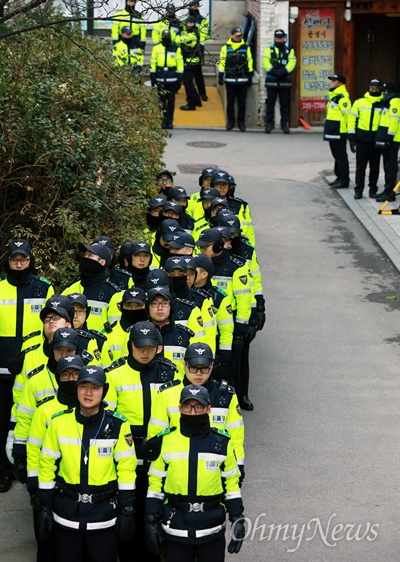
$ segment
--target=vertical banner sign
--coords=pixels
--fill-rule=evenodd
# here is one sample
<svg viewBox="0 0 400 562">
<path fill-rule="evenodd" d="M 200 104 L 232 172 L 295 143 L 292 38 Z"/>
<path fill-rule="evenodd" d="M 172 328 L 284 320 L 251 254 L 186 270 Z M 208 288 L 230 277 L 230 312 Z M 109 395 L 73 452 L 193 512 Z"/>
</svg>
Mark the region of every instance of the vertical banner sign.
<svg viewBox="0 0 400 562">
<path fill-rule="evenodd" d="M 301 63 L 300 84 L 300 107 L 302 111 L 321 112 L 325 111 L 330 82 L 326 76 L 334 74 L 334 62 L 335 32 L 334 9 L 300 9 L 300 59 Z"/>
</svg>

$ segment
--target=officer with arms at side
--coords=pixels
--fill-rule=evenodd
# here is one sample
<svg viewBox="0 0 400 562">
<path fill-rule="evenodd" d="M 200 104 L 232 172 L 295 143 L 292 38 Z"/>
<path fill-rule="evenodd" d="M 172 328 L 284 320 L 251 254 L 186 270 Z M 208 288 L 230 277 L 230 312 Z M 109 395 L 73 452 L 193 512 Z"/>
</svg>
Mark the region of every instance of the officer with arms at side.
<svg viewBox="0 0 400 562">
<path fill-rule="evenodd" d="M 43 278 L 34 275 L 35 261 L 30 244 L 26 240 L 16 239 L 9 243 L 4 260 L 6 275 L 0 278 L 0 441 L 0 493 L 8 492 L 12 483 L 12 465 L 6 454 L 6 445 L 13 399 L 12 391 L 14 382 L 14 377 L 8 368 L 8 364 L 11 359 L 19 354 L 25 337 L 29 337 L 35 333 L 40 334 L 42 324 L 39 314 L 46 301 L 54 292 L 50 282 Z M 11 448 L 13 435 L 12 430 L 8 439 Z"/>
<path fill-rule="evenodd" d="M 144 52 L 140 45 L 140 41 L 132 35 L 132 30 L 128 25 L 121 28 L 121 39 L 114 45 L 113 52 L 114 59 L 117 66 L 130 65 L 132 74 L 138 74 L 141 72 L 144 62 Z"/>
<path fill-rule="evenodd" d="M 145 535 L 150 549 L 160 556 L 164 539 L 164 554 L 167 562 L 223 562 L 225 558 L 225 544 L 226 510 L 232 525 L 230 542 L 227 550 L 231 553 L 239 553 L 245 534 L 242 499 L 239 486 L 239 473 L 229 433 L 210 426 L 209 414 L 211 409 L 209 393 L 204 386 L 188 385 L 181 392 L 179 409 L 180 413 L 179 428 L 166 430 L 146 443 L 145 452 L 152 461 L 149 472 L 149 485 L 146 504 Z"/>
<path fill-rule="evenodd" d="M 265 83 L 267 90 L 266 113 L 266 123 L 265 132 L 270 134 L 274 126 L 274 115 L 277 96 L 279 95 L 279 99 L 281 118 L 281 129 L 286 134 L 290 134 L 289 125 L 291 74 L 296 66 L 296 58 L 294 50 L 286 44 L 286 33 L 281 29 L 277 29 L 274 34 L 274 44 L 265 49 L 263 57 L 263 67 L 267 74 Z"/>
<path fill-rule="evenodd" d="M 139 12 L 135 9 L 136 5 L 136 0 L 126 0 L 125 8 L 117 11 L 112 18 L 113 22 L 111 30 L 111 34 L 113 45 L 117 43 L 121 37 L 122 28 L 128 26 L 131 30 L 132 35 L 135 40 L 141 42 L 141 47 L 144 53 L 146 37 L 146 27 L 144 24 L 143 18 Z"/>
<path fill-rule="evenodd" d="M 329 99 L 326 109 L 326 116 L 324 128 L 324 140 L 329 142 L 332 155 L 335 161 L 334 168 L 334 172 L 337 178 L 329 185 L 335 189 L 349 187 L 349 162 L 346 148 L 347 140 L 347 124 L 351 106 L 351 102 L 346 87 L 346 77 L 342 74 L 338 73 L 327 78 L 331 81 L 329 92 Z"/>
<path fill-rule="evenodd" d="M 242 31 L 240 27 L 235 27 L 231 29 L 231 36 L 226 45 L 223 46 L 220 52 L 218 68 L 218 84 L 222 86 L 225 81 L 227 100 L 227 121 L 226 128 L 229 132 L 235 125 L 235 99 L 237 99 L 238 107 L 237 123 L 240 131 L 245 132 L 246 99 L 247 97 L 247 88 L 252 85 L 253 69 L 253 60 L 250 47 L 246 46 L 243 36 Z"/>
<path fill-rule="evenodd" d="M 61 411 L 53 415 L 41 451 L 39 474 L 39 492 L 40 510 L 38 516 L 38 531 L 41 540 L 46 540 L 54 525 L 54 535 L 58 562 L 95 560 L 99 562 L 117 562 L 117 538 L 121 541 L 131 540 L 135 533 L 135 485 L 137 460 L 129 422 L 124 416 L 114 411 L 106 410 L 103 402 L 108 390 L 105 373 L 101 367 L 89 365 L 80 369 L 77 382 L 77 397 L 79 403 L 77 407 Z"/>
</svg>

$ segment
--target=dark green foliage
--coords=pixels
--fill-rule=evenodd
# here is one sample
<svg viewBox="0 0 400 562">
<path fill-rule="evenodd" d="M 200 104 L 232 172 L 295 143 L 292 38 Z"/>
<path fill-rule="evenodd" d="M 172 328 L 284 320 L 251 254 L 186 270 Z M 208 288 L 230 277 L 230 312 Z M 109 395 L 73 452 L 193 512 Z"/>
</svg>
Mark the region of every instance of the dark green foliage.
<svg viewBox="0 0 400 562">
<path fill-rule="evenodd" d="M 3 250 L 10 237 L 16 235 L 28 238 L 33 245 L 42 274 L 52 280 L 56 286 L 65 286 L 76 269 L 75 251 L 80 241 L 91 241 L 97 234 L 108 234 L 115 246 L 140 234 L 143 228 L 145 203 L 155 192 L 154 176 L 160 168 L 165 139 L 160 127 L 160 112 L 156 94 L 153 89 L 141 86 L 126 68 L 114 68 L 110 47 L 99 39 L 83 37 L 78 27 L 64 25 L 23 34 L 1 41 L 0 48 L 0 229 Z"/>
</svg>

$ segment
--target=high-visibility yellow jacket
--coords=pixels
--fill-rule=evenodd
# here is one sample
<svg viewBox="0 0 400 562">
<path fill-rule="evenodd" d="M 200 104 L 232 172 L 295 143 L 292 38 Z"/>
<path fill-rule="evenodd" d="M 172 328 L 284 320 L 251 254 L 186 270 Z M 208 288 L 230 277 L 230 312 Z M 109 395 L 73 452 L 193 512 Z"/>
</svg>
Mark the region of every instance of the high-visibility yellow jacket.
<svg viewBox="0 0 400 562">
<path fill-rule="evenodd" d="M 359 142 L 375 142 L 375 138 L 379 123 L 382 106 L 381 102 L 384 95 L 382 95 L 375 97 L 370 94 L 370 92 L 366 92 L 363 98 L 357 99 L 352 106 L 348 118 L 348 133 L 349 139 L 358 141 Z"/>
<path fill-rule="evenodd" d="M 182 54 L 181 50 L 178 46 L 173 44 L 167 47 L 166 47 L 160 43 L 154 46 L 152 50 L 150 64 L 150 75 L 153 81 L 165 84 L 175 83 L 182 78 L 184 67 Z"/>
<path fill-rule="evenodd" d="M 127 43 L 121 40 L 114 45 L 113 50 L 113 54 L 116 66 L 130 65 L 134 67 L 137 66 L 143 66 L 144 62 L 144 52 L 142 48 L 135 42 Z"/>
<path fill-rule="evenodd" d="M 122 27 L 129 26 L 132 31 L 132 36 L 138 40 L 142 41 L 146 41 L 146 27 L 143 18 L 140 13 L 136 11 L 133 13 L 128 12 L 126 9 L 121 9 L 116 12 L 113 17 L 113 21 L 111 31 L 111 37 L 114 42 L 119 40 L 121 32 Z"/>
<path fill-rule="evenodd" d="M 236 42 L 229 39 L 226 44 L 221 48 L 218 67 L 219 72 L 225 72 L 225 83 L 230 84 L 236 84 L 247 83 L 249 78 L 249 74 L 253 72 L 253 60 L 250 47 L 247 47 L 244 41 Z"/>
<path fill-rule="evenodd" d="M 329 100 L 326 109 L 326 117 L 324 127 L 324 140 L 331 141 L 337 141 L 341 139 L 343 135 L 347 134 L 347 124 L 351 106 L 351 102 L 345 85 L 342 84 L 329 93 Z"/>
<path fill-rule="evenodd" d="M 386 145 L 393 142 L 400 143 L 400 97 L 396 94 L 390 94 L 383 99 L 383 107 L 376 137 L 376 146 L 382 148 Z"/>
</svg>

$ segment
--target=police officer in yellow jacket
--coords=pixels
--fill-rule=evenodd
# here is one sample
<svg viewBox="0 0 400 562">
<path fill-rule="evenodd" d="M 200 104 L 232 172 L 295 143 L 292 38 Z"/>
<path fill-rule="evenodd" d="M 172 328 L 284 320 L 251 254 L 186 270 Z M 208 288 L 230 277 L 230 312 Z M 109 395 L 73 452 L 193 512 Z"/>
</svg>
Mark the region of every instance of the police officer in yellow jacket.
<svg viewBox="0 0 400 562">
<path fill-rule="evenodd" d="M 246 109 L 247 87 L 252 86 L 253 68 L 253 60 L 250 47 L 248 47 L 243 39 L 242 31 L 240 27 L 235 27 L 231 29 L 231 36 L 226 45 L 223 46 L 220 52 L 218 68 L 218 81 L 219 85 L 223 85 L 225 81 L 227 100 L 227 119 L 226 130 L 232 130 L 235 125 L 235 99 L 237 99 L 238 105 L 237 123 L 241 132 L 245 131 L 245 119 Z"/>
<path fill-rule="evenodd" d="M 144 543 L 143 530 L 143 519 L 148 481 L 147 473 L 148 469 L 147 463 L 143 461 L 142 445 L 147 434 L 148 423 L 150 418 L 151 404 L 161 385 L 174 379 L 176 368 L 174 364 L 164 358 L 160 357 L 162 350 L 161 337 L 157 328 L 149 322 L 138 322 L 132 328 L 127 348 L 127 355 L 113 363 L 107 370 L 107 376 L 110 386 L 107 401 L 110 408 L 117 408 L 117 411 L 126 416 L 129 421 L 138 460 L 136 488 L 136 524 L 138 531 L 134 540 L 119 546 L 119 554 L 120 562 L 131 562 L 133 551 L 139 560 L 150 562 L 158 561 L 147 549 Z"/>
<path fill-rule="evenodd" d="M 266 114 L 265 132 L 270 134 L 274 127 L 275 111 L 275 106 L 277 97 L 279 94 L 279 99 L 281 118 L 281 129 L 285 134 L 289 134 L 290 91 L 291 85 L 291 74 L 296 66 L 296 56 L 293 48 L 286 44 L 286 33 L 281 29 L 277 29 L 274 34 L 274 44 L 266 48 L 263 55 L 263 67 L 266 72 L 266 76 L 265 85 L 267 89 Z"/>
<path fill-rule="evenodd" d="M 24 239 L 14 239 L 9 243 L 4 260 L 6 275 L 0 278 L 0 440 L 0 493 L 6 492 L 10 489 L 12 481 L 12 465 L 6 454 L 6 443 L 13 400 L 12 393 L 14 378 L 7 365 L 11 359 L 19 354 L 23 343 L 23 339 L 36 331 L 40 331 L 42 326 L 39 314 L 46 301 L 54 292 L 53 288 L 47 279 L 34 275 L 35 260 L 33 255 L 31 245 Z"/>
<path fill-rule="evenodd" d="M 398 156 L 400 144 L 400 100 L 399 87 L 396 82 L 388 82 L 383 86 L 384 96 L 382 103 L 383 107 L 376 137 L 376 147 L 383 152 L 383 161 L 385 176 L 385 189 L 379 194 L 377 194 L 376 201 L 380 202 L 389 201 L 395 201 L 396 194 L 393 190 L 397 183 L 398 167 Z"/>
<path fill-rule="evenodd" d="M 209 414 L 211 409 L 209 393 L 204 386 L 186 385 L 180 395 L 180 414 L 179 427 L 167 430 L 148 442 L 146 449 L 152 461 L 149 472 L 149 486 L 146 505 L 146 540 L 154 553 L 160 556 L 163 539 L 166 561 L 204 562 L 209 561 L 222 562 L 225 558 L 225 544 L 226 510 L 232 523 L 231 538 L 228 548 L 229 553 L 239 553 L 245 534 L 242 500 L 239 485 L 239 473 L 229 433 L 210 426 Z"/>
<path fill-rule="evenodd" d="M 188 15 L 195 17 L 196 21 L 196 26 L 199 32 L 199 36 L 201 49 L 201 60 L 204 61 L 204 47 L 208 39 L 210 39 L 210 30 L 209 21 L 199 11 L 200 4 L 198 0 L 190 0 L 188 4 Z M 201 66 L 195 74 L 195 81 L 200 96 L 203 101 L 209 101 L 206 92 L 204 77 Z"/>
<path fill-rule="evenodd" d="M 165 12 L 163 17 L 158 21 L 154 24 L 152 32 L 152 42 L 156 44 L 160 43 L 162 38 L 162 33 L 164 30 L 168 30 L 171 36 L 172 42 L 175 42 L 177 33 L 179 32 L 182 26 L 181 22 L 176 18 L 176 6 L 172 3 L 168 3 L 165 8 Z"/>
<path fill-rule="evenodd" d="M 369 196 L 373 198 L 376 196 L 381 152 L 375 148 L 375 139 L 380 119 L 380 114 L 382 110 L 381 102 L 383 97 L 382 90 L 383 83 L 378 79 L 372 79 L 369 85 L 369 89 L 362 98 L 357 99 L 352 106 L 348 119 L 348 137 L 351 151 L 356 154 L 355 199 L 361 199 L 364 188 L 366 168 L 369 163 Z"/>
<path fill-rule="evenodd" d="M 335 161 L 334 168 L 336 179 L 330 184 L 331 188 L 349 188 L 349 164 L 346 147 L 347 141 L 347 124 L 351 106 L 349 95 L 346 88 L 346 77 L 342 74 L 338 73 L 327 78 L 331 81 L 329 92 L 329 99 L 326 109 L 326 116 L 324 128 L 324 140 L 329 142 L 330 149 Z"/>
<path fill-rule="evenodd" d="M 184 63 L 184 71 L 183 80 L 185 88 L 187 104 L 179 108 L 182 110 L 196 110 L 196 107 L 202 107 L 202 102 L 200 96 L 205 97 L 205 87 L 203 89 L 201 64 L 203 53 L 203 48 L 201 43 L 202 37 L 200 32 L 196 25 L 196 17 L 189 15 L 184 18 L 184 27 L 176 38 L 176 42 L 181 46 Z M 196 89 L 195 81 L 197 85 Z"/>
<path fill-rule="evenodd" d="M 140 45 L 144 52 L 146 37 L 146 27 L 142 16 L 135 8 L 136 4 L 136 0 L 126 0 L 125 8 L 117 11 L 112 18 L 113 22 L 111 30 L 111 35 L 114 46 L 120 39 L 122 28 L 128 26 L 132 32 L 132 37 L 137 41 L 142 43 Z"/>
<path fill-rule="evenodd" d="M 89 366 L 80 369 L 77 384 L 78 407 L 61 411 L 53 416 L 46 434 L 41 452 L 39 475 L 39 490 L 40 510 L 38 516 L 38 527 L 40 539 L 45 540 L 54 524 L 55 543 L 58 562 L 94 560 L 101 562 L 117 562 L 117 535 L 120 541 L 129 541 L 135 534 L 135 491 L 136 469 L 137 463 L 134 444 L 129 423 L 125 417 L 117 412 L 107 411 L 102 401 L 106 395 L 108 386 L 104 371 L 100 366 Z"/>
<path fill-rule="evenodd" d="M 128 25 L 121 28 L 120 34 L 121 38 L 113 47 L 113 54 L 116 66 L 130 65 L 132 74 L 138 74 L 141 72 L 144 62 L 144 51 L 140 44 L 139 40 L 132 36 L 132 30 Z"/>
<path fill-rule="evenodd" d="M 150 76 L 152 85 L 157 86 L 159 98 L 164 114 L 162 125 L 162 129 L 173 129 L 173 118 L 175 106 L 175 100 L 176 92 L 180 89 L 182 81 L 184 66 L 182 54 L 180 47 L 173 43 L 171 33 L 167 28 L 161 33 L 161 42 L 155 45 L 152 50 L 150 65 Z"/>
</svg>

